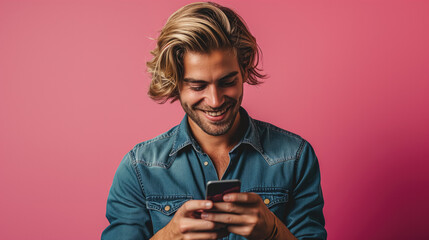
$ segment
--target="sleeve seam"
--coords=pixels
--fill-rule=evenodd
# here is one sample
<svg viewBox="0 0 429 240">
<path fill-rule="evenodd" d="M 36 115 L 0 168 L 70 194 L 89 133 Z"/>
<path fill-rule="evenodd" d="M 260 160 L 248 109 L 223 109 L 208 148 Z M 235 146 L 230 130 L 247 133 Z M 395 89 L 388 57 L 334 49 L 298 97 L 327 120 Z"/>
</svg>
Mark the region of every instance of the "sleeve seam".
<svg viewBox="0 0 429 240">
<path fill-rule="evenodd" d="M 138 170 L 137 165 L 137 161 L 133 152 L 134 151 L 130 151 L 130 156 L 131 162 L 132 164 L 136 175 L 140 186 L 141 188 L 142 193 L 144 197 L 145 203 L 146 201 L 146 196 L 142 180 L 141 175 Z"/>
<path fill-rule="evenodd" d="M 295 195 L 295 190 L 298 183 L 296 178 L 297 174 L 298 162 L 301 161 L 302 154 L 303 150 L 307 144 L 306 140 L 302 139 L 301 143 L 297 151 L 296 156 L 296 161 L 294 163 L 294 169 L 293 174 L 294 174 L 293 178 L 294 180 L 294 184 L 293 188 L 292 195 Z"/>
</svg>

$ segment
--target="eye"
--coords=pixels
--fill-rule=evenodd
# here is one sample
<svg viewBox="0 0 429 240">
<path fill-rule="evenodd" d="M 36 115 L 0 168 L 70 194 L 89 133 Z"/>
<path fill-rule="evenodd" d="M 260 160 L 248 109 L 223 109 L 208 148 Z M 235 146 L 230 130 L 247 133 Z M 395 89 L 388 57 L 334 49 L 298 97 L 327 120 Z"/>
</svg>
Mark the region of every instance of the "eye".
<svg viewBox="0 0 429 240">
<path fill-rule="evenodd" d="M 190 89 L 194 91 L 200 91 L 204 90 L 206 86 L 204 85 L 198 85 L 194 86 L 190 86 Z"/>
<path fill-rule="evenodd" d="M 234 86 L 236 84 L 237 80 L 237 78 L 236 78 L 232 80 L 228 80 L 226 81 L 221 83 L 220 85 L 224 87 Z"/>
</svg>

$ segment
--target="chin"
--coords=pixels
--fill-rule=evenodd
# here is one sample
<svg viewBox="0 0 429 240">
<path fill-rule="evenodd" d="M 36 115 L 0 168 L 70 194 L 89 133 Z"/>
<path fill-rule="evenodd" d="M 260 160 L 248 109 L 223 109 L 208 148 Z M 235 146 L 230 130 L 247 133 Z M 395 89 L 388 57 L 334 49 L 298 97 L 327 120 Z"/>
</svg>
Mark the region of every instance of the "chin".
<svg viewBox="0 0 429 240">
<path fill-rule="evenodd" d="M 202 130 L 209 135 L 216 136 L 221 136 L 226 134 L 229 132 L 233 125 L 237 116 L 238 111 L 239 110 L 235 111 L 235 106 L 233 106 L 228 110 L 227 114 L 231 115 L 226 117 L 228 118 L 218 123 L 214 122 L 206 121 L 201 121 L 201 118 L 196 121 L 191 116 L 191 118 L 198 126 Z"/>
<path fill-rule="evenodd" d="M 233 124 L 228 123 L 228 125 L 220 127 L 218 126 L 214 128 L 208 127 L 203 127 L 199 126 L 203 131 L 209 135 L 214 136 L 220 136 L 224 135 L 229 132 L 229 131 L 232 127 Z"/>
</svg>

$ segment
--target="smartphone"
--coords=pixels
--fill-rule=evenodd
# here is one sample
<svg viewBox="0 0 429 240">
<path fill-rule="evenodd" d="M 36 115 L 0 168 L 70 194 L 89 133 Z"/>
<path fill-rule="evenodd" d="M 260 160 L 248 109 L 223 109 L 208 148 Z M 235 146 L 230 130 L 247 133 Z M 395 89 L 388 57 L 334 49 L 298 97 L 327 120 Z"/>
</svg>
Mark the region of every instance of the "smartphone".
<svg viewBox="0 0 429 240">
<path fill-rule="evenodd" d="M 229 193 L 238 192 L 240 192 L 241 182 L 237 179 L 232 179 L 234 180 L 229 180 L 211 181 L 207 182 L 206 189 L 206 200 L 210 200 L 214 202 L 222 202 L 223 200 L 223 196 Z"/>
</svg>

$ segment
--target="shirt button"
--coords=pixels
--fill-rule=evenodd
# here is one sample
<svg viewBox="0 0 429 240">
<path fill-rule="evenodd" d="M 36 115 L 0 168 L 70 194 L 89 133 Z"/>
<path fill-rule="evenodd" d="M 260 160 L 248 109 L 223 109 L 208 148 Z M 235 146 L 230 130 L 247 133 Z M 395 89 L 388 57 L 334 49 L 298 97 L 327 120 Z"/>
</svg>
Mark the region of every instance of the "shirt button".
<svg viewBox="0 0 429 240">
<path fill-rule="evenodd" d="M 270 203 L 270 200 L 268 199 L 264 199 L 264 202 L 266 205 Z"/>
<path fill-rule="evenodd" d="M 168 211 L 172 208 L 168 205 L 166 205 L 164 208 L 165 211 Z"/>
<path fill-rule="evenodd" d="M 208 161 L 205 161 L 204 164 L 206 166 L 209 164 Z"/>
</svg>

